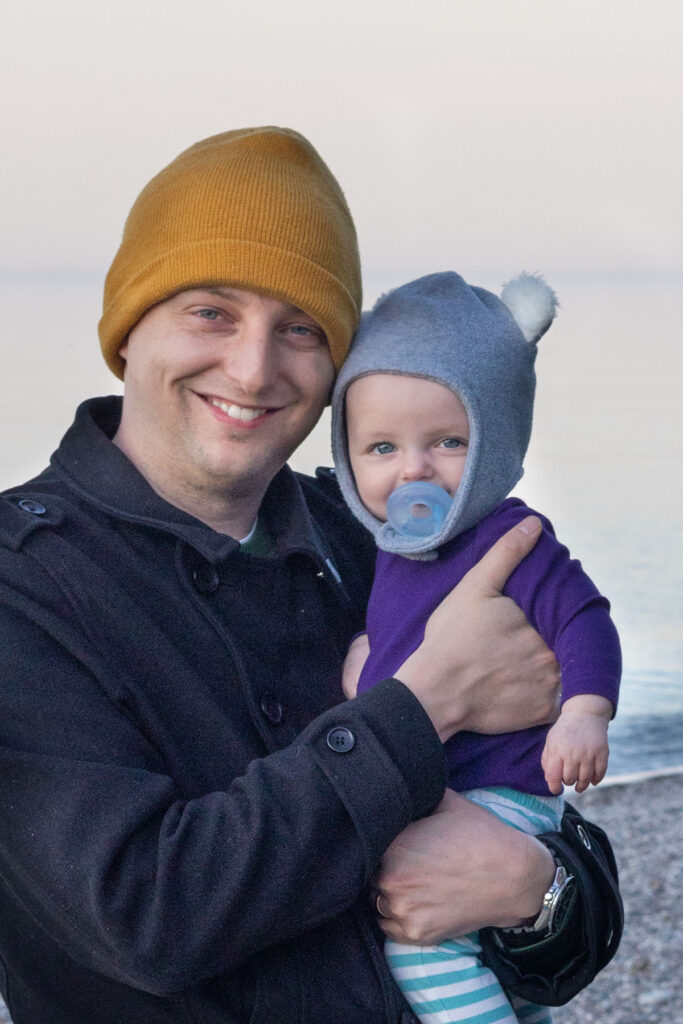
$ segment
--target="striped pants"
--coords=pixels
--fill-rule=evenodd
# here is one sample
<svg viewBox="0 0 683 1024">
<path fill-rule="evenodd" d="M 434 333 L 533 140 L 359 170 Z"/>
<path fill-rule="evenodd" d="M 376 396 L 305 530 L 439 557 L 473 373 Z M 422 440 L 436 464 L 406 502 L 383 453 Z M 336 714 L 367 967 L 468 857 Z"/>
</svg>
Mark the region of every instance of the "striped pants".
<svg viewBox="0 0 683 1024">
<path fill-rule="evenodd" d="M 549 1024 L 551 1017 L 549 1009 L 506 994 L 495 976 L 480 960 L 481 947 L 475 932 L 428 947 L 419 947 L 386 940 L 385 953 L 394 978 L 422 1024 Z M 535 834 L 558 829 L 562 812 L 563 798 L 533 796 L 502 787 L 468 791 L 463 795 L 493 812 L 504 821 L 529 834 Z"/>
</svg>

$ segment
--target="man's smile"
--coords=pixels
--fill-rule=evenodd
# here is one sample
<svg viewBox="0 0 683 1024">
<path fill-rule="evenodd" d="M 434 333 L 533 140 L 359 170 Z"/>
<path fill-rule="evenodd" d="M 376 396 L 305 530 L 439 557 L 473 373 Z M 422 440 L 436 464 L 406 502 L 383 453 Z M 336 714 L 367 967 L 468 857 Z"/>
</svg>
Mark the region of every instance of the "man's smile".
<svg viewBox="0 0 683 1024">
<path fill-rule="evenodd" d="M 247 423 L 252 422 L 270 413 L 276 411 L 276 408 L 255 407 L 240 405 L 234 402 L 214 396 L 199 395 L 207 404 L 223 413 L 232 419 Z"/>
</svg>

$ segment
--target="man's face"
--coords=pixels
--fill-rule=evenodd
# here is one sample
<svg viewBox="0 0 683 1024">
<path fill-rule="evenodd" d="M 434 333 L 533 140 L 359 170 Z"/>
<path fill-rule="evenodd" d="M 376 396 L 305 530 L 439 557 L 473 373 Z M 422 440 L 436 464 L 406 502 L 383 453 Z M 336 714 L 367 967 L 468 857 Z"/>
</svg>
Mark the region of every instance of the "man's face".
<svg viewBox="0 0 683 1024">
<path fill-rule="evenodd" d="M 374 373 L 351 382 L 347 392 L 345 402 L 349 458 L 359 496 L 364 505 L 377 518 L 385 522 L 388 497 L 398 487 L 409 482 L 428 481 L 441 487 L 453 497 L 464 473 L 470 435 L 467 413 L 459 397 L 447 387 L 433 380 L 407 375 Z"/>
<path fill-rule="evenodd" d="M 160 495 L 179 505 L 181 495 L 260 498 L 268 484 L 317 421 L 325 405 L 334 376 L 333 365 L 324 332 L 310 316 L 278 299 L 225 286 L 186 290 L 150 309 L 132 330 L 120 353 L 126 361 L 123 415 L 116 441 Z"/>
</svg>

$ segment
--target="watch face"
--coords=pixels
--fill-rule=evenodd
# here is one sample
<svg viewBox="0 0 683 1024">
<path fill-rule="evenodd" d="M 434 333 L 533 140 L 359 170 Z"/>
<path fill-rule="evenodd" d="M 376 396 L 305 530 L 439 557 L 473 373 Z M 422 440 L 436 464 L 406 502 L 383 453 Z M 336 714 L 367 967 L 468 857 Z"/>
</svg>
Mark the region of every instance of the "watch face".
<svg viewBox="0 0 683 1024">
<path fill-rule="evenodd" d="M 574 875 L 568 875 L 556 902 L 555 913 L 556 918 L 559 910 L 564 910 L 572 902 L 576 889 L 576 881 Z"/>
<path fill-rule="evenodd" d="M 496 941 L 502 948 L 521 949 L 534 945 L 551 935 L 564 918 L 564 910 L 570 906 L 575 882 L 574 876 L 568 874 L 564 865 L 557 865 L 555 876 L 544 896 L 540 913 L 532 923 L 514 928 L 492 930 Z"/>
<path fill-rule="evenodd" d="M 559 920 L 561 908 L 568 906 L 574 887 L 575 880 L 573 875 L 568 875 L 565 869 L 562 867 L 563 875 L 562 881 L 557 885 L 549 908 L 548 919 L 546 926 L 550 933 L 554 932 L 559 924 Z"/>
</svg>

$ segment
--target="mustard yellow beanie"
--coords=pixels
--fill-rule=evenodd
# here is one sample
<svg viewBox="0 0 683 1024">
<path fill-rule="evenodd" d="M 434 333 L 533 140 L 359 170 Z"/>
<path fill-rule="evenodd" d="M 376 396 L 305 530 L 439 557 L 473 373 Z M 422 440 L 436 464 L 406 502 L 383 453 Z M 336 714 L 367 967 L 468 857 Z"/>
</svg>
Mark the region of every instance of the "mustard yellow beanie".
<svg viewBox="0 0 683 1024">
<path fill-rule="evenodd" d="M 177 292 L 200 285 L 227 284 L 280 298 L 307 312 L 324 328 L 336 368 L 342 363 L 359 320 L 362 299 L 359 255 L 355 230 L 345 198 L 334 176 L 308 141 L 292 130 L 272 126 L 231 131 L 208 138 L 186 150 L 148 184 L 136 201 L 127 219 L 121 244 L 106 279 L 99 333 L 103 356 L 114 374 L 122 379 L 125 364 L 118 352 L 129 332 L 148 309 Z"/>
</svg>

